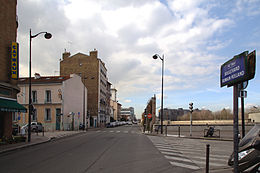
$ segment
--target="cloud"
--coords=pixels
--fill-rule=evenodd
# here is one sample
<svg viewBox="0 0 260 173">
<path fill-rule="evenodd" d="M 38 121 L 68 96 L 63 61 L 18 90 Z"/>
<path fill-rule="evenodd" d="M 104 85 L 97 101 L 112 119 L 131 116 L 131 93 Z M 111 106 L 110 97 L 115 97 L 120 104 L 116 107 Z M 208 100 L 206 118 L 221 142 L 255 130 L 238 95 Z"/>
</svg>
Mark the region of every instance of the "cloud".
<svg viewBox="0 0 260 173">
<path fill-rule="evenodd" d="M 163 3 L 157 0 L 132 0 L 128 1 L 120 0 L 105 1 L 101 0 L 33 0 L 18 1 L 18 15 L 19 19 L 18 38 L 20 45 L 20 76 L 28 76 L 28 59 L 29 29 L 32 28 L 33 34 L 43 31 L 47 31 L 53 33 L 53 39 L 45 40 L 41 35 L 33 39 L 32 46 L 32 73 L 38 72 L 44 75 L 52 75 L 59 70 L 59 61 L 65 49 L 73 55 L 79 52 L 87 54 L 90 50 L 97 49 L 99 53 L 99 57 L 104 61 L 108 70 L 108 80 L 116 87 L 121 98 L 128 98 L 143 95 L 152 95 L 160 92 L 161 82 L 161 61 L 152 59 L 152 55 L 156 53 L 165 57 L 165 73 L 164 87 L 165 91 L 185 91 L 191 89 L 201 89 L 201 85 L 213 89 L 219 77 L 219 66 L 223 60 L 222 54 L 216 54 L 217 51 L 224 49 L 234 42 L 231 38 L 218 37 L 231 29 L 236 21 L 235 16 L 245 8 L 247 12 L 251 10 L 258 11 L 259 6 L 257 1 L 241 1 L 225 3 L 225 6 L 218 1 L 194 0 L 188 0 L 184 2 L 180 0 L 168 0 Z M 231 14 L 229 10 L 232 6 L 236 7 Z"/>
<path fill-rule="evenodd" d="M 123 101 L 126 103 L 130 103 L 133 102 L 129 99 Z"/>
</svg>

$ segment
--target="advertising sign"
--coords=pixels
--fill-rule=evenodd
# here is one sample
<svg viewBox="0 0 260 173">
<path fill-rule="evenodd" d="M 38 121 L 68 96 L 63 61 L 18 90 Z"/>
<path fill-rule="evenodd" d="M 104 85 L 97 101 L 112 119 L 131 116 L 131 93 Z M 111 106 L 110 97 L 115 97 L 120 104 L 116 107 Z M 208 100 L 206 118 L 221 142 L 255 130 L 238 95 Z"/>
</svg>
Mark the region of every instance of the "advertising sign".
<svg viewBox="0 0 260 173">
<path fill-rule="evenodd" d="M 18 73 L 19 71 L 19 65 L 18 67 L 19 61 L 19 44 L 15 42 L 12 42 L 11 51 L 11 78 L 14 79 L 18 79 L 19 75 Z"/>
<path fill-rule="evenodd" d="M 224 85 L 232 86 L 233 84 L 242 82 L 246 80 L 247 76 L 247 69 L 246 64 L 247 52 L 243 52 L 243 53 L 237 56 L 236 56 L 221 66 L 221 87 L 226 86 Z"/>
</svg>

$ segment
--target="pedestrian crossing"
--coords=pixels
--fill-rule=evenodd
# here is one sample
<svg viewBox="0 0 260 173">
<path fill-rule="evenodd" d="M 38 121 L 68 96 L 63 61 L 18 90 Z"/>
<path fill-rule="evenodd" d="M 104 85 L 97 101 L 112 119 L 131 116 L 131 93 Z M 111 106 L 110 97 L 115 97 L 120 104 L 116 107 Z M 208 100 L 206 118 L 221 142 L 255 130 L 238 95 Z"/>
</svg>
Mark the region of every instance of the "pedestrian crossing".
<svg viewBox="0 0 260 173">
<path fill-rule="evenodd" d="M 137 131 L 131 131 L 121 130 L 123 131 L 119 130 L 97 130 L 96 133 L 114 133 L 118 134 L 116 133 L 130 134 L 141 134 L 141 132 Z"/>
<path fill-rule="evenodd" d="M 148 136 L 148 137 L 152 142 L 156 148 L 160 151 L 169 162 L 172 166 L 180 167 L 186 169 L 190 170 L 190 172 L 205 168 L 206 164 L 206 155 L 205 146 L 200 143 L 192 143 L 192 144 L 188 142 L 187 143 L 178 141 L 179 140 L 168 140 L 165 138 L 160 137 L 156 136 Z M 226 167 L 227 165 L 227 161 L 229 156 L 228 153 L 226 155 L 222 153 L 218 154 L 215 154 L 219 152 L 214 152 L 214 154 L 210 154 L 210 162 L 209 164 L 211 168 L 214 167 Z"/>
</svg>

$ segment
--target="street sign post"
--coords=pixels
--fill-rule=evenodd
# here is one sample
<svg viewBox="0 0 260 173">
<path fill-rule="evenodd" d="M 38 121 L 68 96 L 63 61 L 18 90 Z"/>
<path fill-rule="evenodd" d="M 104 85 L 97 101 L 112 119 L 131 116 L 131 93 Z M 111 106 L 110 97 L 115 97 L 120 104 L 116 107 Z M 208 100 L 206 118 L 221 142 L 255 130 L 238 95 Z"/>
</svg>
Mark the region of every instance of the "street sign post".
<svg viewBox="0 0 260 173">
<path fill-rule="evenodd" d="M 239 131 L 238 126 L 238 104 L 239 86 L 240 84 L 240 89 L 245 88 L 248 84 L 248 80 L 253 79 L 255 75 L 256 53 L 256 51 L 254 51 L 249 54 L 248 55 L 248 51 L 246 51 L 234 57 L 225 63 L 221 66 L 220 79 L 220 83 L 221 87 L 226 86 L 227 84 L 228 87 L 233 86 L 233 127 L 234 157 L 234 172 L 238 172 L 238 142 L 239 144 L 238 135 Z M 242 97 L 240 98 L 243 98 L 243 94 Z"/>
</svg>

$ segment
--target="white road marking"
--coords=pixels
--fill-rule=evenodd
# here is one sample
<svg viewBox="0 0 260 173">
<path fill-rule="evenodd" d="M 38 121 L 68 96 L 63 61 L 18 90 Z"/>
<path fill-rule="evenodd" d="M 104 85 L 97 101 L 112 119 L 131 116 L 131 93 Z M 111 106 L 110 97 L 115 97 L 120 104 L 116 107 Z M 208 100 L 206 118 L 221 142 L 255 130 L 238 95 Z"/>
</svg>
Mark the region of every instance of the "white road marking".
<svg viewBox="0 0 260 173">
<path fill-rule="evenodd" d="M 193 165 L 195 166 L 187 164 L 186 164 L 175 162 L 170 162 L 172 165 L 180 167 L 187 168 L 191 169 L 196 170 L 200 169 L 200 167 Z"/>
</svg>

